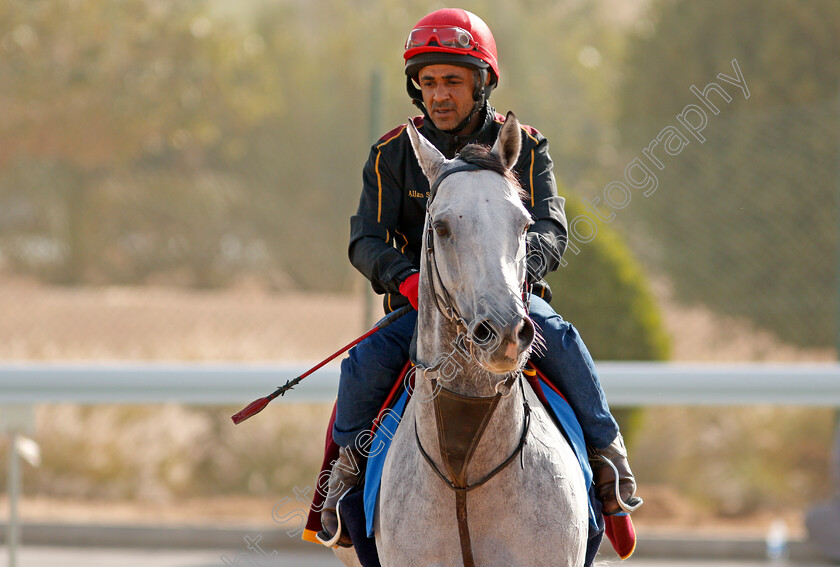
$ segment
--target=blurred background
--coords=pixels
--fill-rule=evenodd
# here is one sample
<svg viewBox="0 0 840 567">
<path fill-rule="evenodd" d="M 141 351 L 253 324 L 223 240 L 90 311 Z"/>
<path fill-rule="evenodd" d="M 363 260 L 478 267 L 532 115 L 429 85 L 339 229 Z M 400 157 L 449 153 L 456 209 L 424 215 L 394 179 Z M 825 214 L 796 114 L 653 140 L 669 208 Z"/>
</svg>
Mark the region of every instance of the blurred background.
<svg viewBox="0 0 840 567">
<path fill-rule="evenodd" d="M 0 356 L 3 362 L 223 361 L 273 363 L 316 362 L 359 335 L 382 308 L 346 258 L 349 223 L 361 191 L 361 171 L 373 140 L 417 113 L 405 92 L 402 53 L 405 36 L 419 18 L 444 4 L 412 0 L 159 1 L 155 0 L 7 0 L 0 4 Z M 551 277 L 555 309 L 576 324 L 597 360 L 705 362 L 837 362 L 840 310 L 840 4 L 835 1 L 687 0 L 464 0 L 459 6 L 481 15 L 496 35 L 502 77 L 491 101 L 500 112 L 512 111 L 547 136 L 570 220 L 584 215 L 597 224 L 597 237 L 581 228 L 567 265 Z M 42 446 L 42 466 L 26 470 L 22 516 L 31 520 L 272 522 L 272 506 L 301 486 L 313 486 L 329 405 L 274 405 L 252 422 L 234 429 L 227 418 L 235 407 L 39 405 L 34 439 Z M 640 526 L 763 530 L 779 516 L 801 534 L 803 510 L 830 495 L 829 458 L 835 420 L 833 408 L 622 408 L 618 410 L 646 505 L 637 515 Z M 653 191 L 632 190 L 632 202 L 610 208 L 621 194 L 607 190 L 637 158 L 643 163 L 628 175 L 657 180 Z M 698 105 L 707 122 L 696 137 L 677 117 L 688 104 Z M 706 91 L 716 113 L 695 94 L 714 81 L 729 95 Z M 746 89 L 719 78 L 740 73 Z"/>
</svg>

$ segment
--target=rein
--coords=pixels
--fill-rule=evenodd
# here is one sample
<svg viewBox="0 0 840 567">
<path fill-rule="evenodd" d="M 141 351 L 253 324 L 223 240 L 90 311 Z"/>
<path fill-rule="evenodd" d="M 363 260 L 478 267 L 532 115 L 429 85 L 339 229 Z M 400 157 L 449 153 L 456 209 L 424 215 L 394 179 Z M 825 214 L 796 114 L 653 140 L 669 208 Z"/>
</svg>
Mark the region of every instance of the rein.
<svg viewBox="0 0 840 567">
<path fill-rule="evenodd" d="M 437 378 L 428 378 L 428 374 L 438 372 L 442 362 L 432 367 L 417 366 L 429 380 L 435 393 L 433 400 L 437 425 L 438 439 L 444 466 L 450 476 L 445 475 L 427 453 L 420 440 L 415 420 L 415 442 L 422 456 L 436 474 L 455 494 L 456 514 L 462 558 L 465 567 L 475 567 L 468 522 L 467 503 L 467 493 L 485 484 L 508 466 L 518 455 L 522 456 L 530 425 L 530 409 L 523 389 L 521 372 L 511 373 L 507 379 L 496 384 L 496 394 L 492 396 L 467 396 L 456 393 L 441 386 Z M 524 411 L 523 427 L 518 445 L 506 459 L 481 479 L 471 484 L 467 483 L 467 471 L 476 449 L 501 399 L 509 395 L 518 376 Z M 481 166 L 463 161 L 442 172 L 432 184 L 427 205 L 427 224 L 425 236 L 426 265 L 430 290 L 437 309 L 448 320 L 465 331 L 464 339 L 469 345 L 471 355 L 475 361 L 472 351 L 473 344 L 468 335 L 469 327 L 443 284 L 437 264 L 434 245 L 434 221 L 430 209 L 440 184 L 448 176 L 459 172 L 485 170 Z M 521 463 L 524 469 L 524 458 Z"/>
</svg>

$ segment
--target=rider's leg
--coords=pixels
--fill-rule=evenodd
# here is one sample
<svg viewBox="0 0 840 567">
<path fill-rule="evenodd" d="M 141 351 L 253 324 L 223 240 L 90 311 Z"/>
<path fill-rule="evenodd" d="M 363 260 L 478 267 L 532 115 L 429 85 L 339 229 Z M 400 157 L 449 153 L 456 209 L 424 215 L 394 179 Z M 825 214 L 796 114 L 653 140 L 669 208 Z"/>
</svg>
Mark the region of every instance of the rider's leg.
<svg viewBox="0 0 840 567">
<path fill-rule="evenodd" d="M 340 530 L 336 506 L 340 497 L 360 481 L 366 455 L 356 448 L 357 437 L 364 431 L 369 431 L 401 370 L 409 357 L 409 347 L 416 323 L 417 311 L 411 311 L 349 350 L 348 357 L 342 360 L 333 438 L 340 448 L 339 457 L 333 466 L 328 489 L 321 515 L 327 541 Z M 338 544 L 350 545 L 350 541 L 346 534 L 342 534 Z"/>
<path fill-rule="evenodd" d="M 411 311 L 357 345 L 349 351 L 348 356 L 342 361 L 337 401 L 335 424 L 333 430 L 333 440 L 340 446 L 346 447 L 354 444 L 358 435 L 370 428 L 401 370 L 409 358 L 409 347 L 416 323 L 417 311 Z"/>
<path fill-rule="evenodd" d="M 635 480 L 629 466 L 626 450 L 617 424 L 611 414 L 591 355 L 574 327 L 554 311 L 548 303 L 536 296 L 531 296 L 530 314 L 545 341 L 545 347 L 532 355 L 532 359 L 540 369 L 562 392 L 577 416 L 587 442 L 598 497 L 603 502 L 605 515 L 610 515 L 622 511 L 615 494 L 615 471 L 608 461 L 616 467 L 620 482 L 619 489 L 621 500 L 631 508 L 642 501 L 632 498 L 636 487 Z"/>
</svg>

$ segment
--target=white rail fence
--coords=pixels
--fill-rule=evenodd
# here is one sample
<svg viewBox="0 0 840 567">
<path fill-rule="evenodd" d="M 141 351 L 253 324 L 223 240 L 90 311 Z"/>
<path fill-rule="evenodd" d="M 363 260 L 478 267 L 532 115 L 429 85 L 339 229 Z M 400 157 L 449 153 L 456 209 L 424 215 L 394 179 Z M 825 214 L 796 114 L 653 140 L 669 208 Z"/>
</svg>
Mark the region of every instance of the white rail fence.
<svg viewBox="0 0 840 567">
<path fill-rule="evenodd" d="M 103 404 L 107 403 L 130 404 L 174 403 L 193 404 L 233 404 L 246 403 L 271 392 L 278 386 L 308 369 L 305 365 L 270 365 L 174 363 L 170 364 L 120 363 L 107 364 L 41 363 L 0 364 L 0 415 L 3 406 L 60 403 Z M 620 362 L 603 362 L 596 365 L 611 406 L 687 405 L 691 406 L 771 404 L 775 405 L 840 407 L 840 364 L 707 364 Z M 307 378 L 285 396 L 273 402 L 332 402 L 336 395 L 339 371 L 338 365 L 325 367 Z"/>
</svg>

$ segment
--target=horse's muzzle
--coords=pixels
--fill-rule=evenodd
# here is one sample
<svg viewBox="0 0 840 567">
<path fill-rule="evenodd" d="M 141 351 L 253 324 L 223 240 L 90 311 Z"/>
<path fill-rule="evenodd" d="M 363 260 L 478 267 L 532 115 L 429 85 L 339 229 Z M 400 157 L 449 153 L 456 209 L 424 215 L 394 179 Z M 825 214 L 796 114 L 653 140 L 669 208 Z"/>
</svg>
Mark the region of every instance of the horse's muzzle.
<svg viewBox="0 0 840 567">
<path fill-rule="evenodd" d="M 509 372 L 519 367 L 521 355 L 530 348 L 535 336 L 535 328 L 529 317 L 522 317 L 513 320 L 503 326 L 497 320 L 490 318 L 481 319 L 474 322 L 468 330 L 468 337 L 476 349 L 482 353 L 488 368 L 497 373 Z"/>
</svg>

